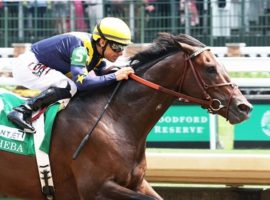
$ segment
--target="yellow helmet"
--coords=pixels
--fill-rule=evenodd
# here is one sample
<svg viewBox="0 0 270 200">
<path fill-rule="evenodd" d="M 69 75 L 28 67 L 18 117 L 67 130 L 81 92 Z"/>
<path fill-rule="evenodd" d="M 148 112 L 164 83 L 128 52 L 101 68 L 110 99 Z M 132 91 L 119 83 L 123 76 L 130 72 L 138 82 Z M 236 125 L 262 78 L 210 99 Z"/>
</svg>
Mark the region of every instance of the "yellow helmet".
<svg viewBox="0 0 270 200">
<path fill-rule="evenodd" d="M 93 38 L 95 41 L 99 39 L 100 38 L 102 38 L 122 44 L 127 45 L 131 43 L 131 32 L 128 26 L 125 22 L 118 18 L 110 17 L 105 17 L 107 18 L 103 18 L 95 27 L 93 33 Z"/>
</svg>

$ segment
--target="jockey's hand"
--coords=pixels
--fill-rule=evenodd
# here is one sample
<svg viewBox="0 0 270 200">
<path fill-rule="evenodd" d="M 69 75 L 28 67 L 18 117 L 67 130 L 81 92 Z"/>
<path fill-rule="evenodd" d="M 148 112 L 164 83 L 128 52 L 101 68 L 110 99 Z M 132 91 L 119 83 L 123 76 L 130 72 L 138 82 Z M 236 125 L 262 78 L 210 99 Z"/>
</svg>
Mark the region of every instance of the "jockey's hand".
<svg viewBox="0 0 270 200">
<path fill-rule="evenodd" d="M 124 67 L 120 69 L 116 72 L 115 71 L 116 80 L 119 81 L 125 79 L 127 80 L 128 79 L 130 74 L 134 73 L 134 70 L 130 67 Z"/>
</svg>

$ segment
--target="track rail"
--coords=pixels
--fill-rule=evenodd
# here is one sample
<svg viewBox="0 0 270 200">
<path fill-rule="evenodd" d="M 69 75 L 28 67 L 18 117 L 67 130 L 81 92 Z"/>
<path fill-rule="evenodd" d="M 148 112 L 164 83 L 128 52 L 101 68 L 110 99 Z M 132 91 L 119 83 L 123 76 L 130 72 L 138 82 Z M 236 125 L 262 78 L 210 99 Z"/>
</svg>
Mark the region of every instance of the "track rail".
<svg viewBox="0 0 270 200">
<path fill-rule="evenodd" d="M 270 185 L 270 156 L 265 154 L 256 155 L 252 154 L 190 154 L 156 153 L 147 153 L 147 161 L 148 167 L 146 175 L 146 179 L 150 182 L 180 183 L 203 184 L 214 184 L 237 185 Z"/>
</svg>

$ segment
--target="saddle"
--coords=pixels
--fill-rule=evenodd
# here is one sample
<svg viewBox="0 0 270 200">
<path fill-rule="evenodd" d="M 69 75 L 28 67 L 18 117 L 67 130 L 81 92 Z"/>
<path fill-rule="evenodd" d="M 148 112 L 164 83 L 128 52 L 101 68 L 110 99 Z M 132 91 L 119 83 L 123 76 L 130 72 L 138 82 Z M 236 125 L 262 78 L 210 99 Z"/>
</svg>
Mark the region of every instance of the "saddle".
<svg viewBox="0 0 270 200">
<path fill-rule="evenodd" d="M 13 93 L 9 92 L 5 90 L 0 90 L 0 150 L 22 155 L 29 156 L 35 156 L 39 173 L 42 191 L 47 199 L 53 199 L 54 194 L 54 190 L 52 177 L 49 158 L 50 145 L 52 129 L 54 120 L 57 115 L 58 111 L 61 110 L 61 105 L 57 103 L 50 106 L 45 110 L 38 111 L 35 113 L 33 115 L 32 121 L 33 125 L 37 131 L 36 134 L 26 134 L 21 130 L 17 128 L 14 124 L 7 119 L 7 115 L 13 108 L 18 106 L 24 103 L 26 99 L 18 96 Z"/>
<path fill-rule="evenodd" d="M 35 156 L 34 141 L 34 137 L 30 134 L 25 133 L 21 130 L 17 128 L 14 124 L 7 119 L 7 115 L 12 109 L 12 108 L 20 105 L 24 103 L 26 99 L 18 96 L 12 93 L 5 90 L 0 90 L 0 150 L 7 151 L 12 153 L 24 155 L 29 156 Z M 60 104 L 55 104 L 51 106 L 44 112 L 44 131 L 45 134 L 42 142 L 39 148 L 41 150 L 48 154 L 50 147 L 51 133 L 54 120 L 60 108 Z M 43 113 L 42 113 L 37 113 L 40 117 Z M 34 117 L 35 121 L 38 117 Z"/>
</svg>

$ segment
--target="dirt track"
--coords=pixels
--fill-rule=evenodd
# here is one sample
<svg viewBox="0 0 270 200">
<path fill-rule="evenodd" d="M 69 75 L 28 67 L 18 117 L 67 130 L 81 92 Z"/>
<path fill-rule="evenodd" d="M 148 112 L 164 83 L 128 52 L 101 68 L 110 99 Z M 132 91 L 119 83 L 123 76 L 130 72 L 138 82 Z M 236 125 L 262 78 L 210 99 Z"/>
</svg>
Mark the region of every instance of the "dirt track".
<svg viewBox="0 0 270 200">
<path fill-rule="evenodd" d="M 269 200 L 270 198 L 270 190 L 254 189 L 232 188 L 234 187 L 222 188 L 210 188 L 204 187 L 206 188 L 176 187 L 154 187 L 157 192 L 166 200 Z"/>
</svg>

